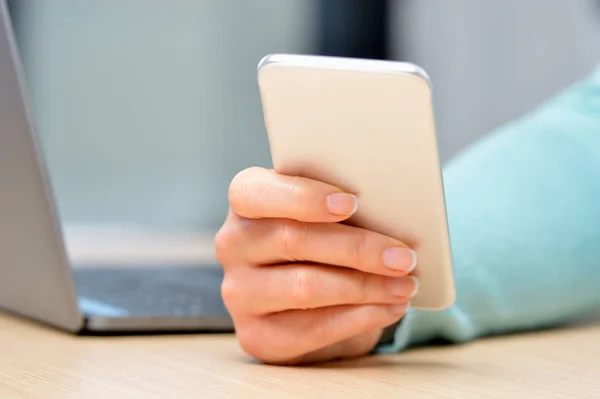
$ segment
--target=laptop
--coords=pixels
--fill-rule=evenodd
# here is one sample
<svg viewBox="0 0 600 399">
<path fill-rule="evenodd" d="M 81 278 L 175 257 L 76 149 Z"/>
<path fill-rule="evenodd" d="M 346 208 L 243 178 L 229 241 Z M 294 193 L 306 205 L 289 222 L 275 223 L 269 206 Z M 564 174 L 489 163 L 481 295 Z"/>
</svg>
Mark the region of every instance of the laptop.
<svg viewBox="0 0 600 399">
<path fill-rule="evenodd" d="M 53 196 L 32 118 L 24 76 L 6 0 L 0 0 L 0 309 L 76 334 L 101 334 L 188 332 L 233 332 L 233 323 L 221 299 L 220 288 L 223 276 L 221 267 L 215 262 L 211 265 L 174 264 L 154 265 L 111 265 L 110 269 L 99 264 L 78 268 L 71 265 Z"/>
</svg>

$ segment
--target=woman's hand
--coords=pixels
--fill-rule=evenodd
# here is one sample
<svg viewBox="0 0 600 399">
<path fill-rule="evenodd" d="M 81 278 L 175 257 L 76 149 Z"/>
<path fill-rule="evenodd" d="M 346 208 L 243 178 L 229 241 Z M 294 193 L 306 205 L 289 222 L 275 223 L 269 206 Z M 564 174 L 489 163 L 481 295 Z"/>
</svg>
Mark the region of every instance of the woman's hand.
<svg viewBox="0 0 600 399">
<path fill-rule="evenodd" d="M 226 270 L 221 293 L 235 324 L 237 336 L 242 347 L 248 354 L 263 362 L 273 364 L 298 364 L 361 356 L 369 353 L 379 341 L 383 329 L 399 320 L 404 314 L 408 303 L 418 288 L 416 279 L 408 275 L 416 266 L 416 254 L 403 243 L 378 233 L 338 223 L 350 217 L 360 205 L 355 196 L 330 185 L 305 178 L 286 176 L 261 168 L 250 168 L 239 173 L 232 181 L 229 192 L 230 210 L 227 220 L 216 236 L 217 257 Z"/>
</svg>

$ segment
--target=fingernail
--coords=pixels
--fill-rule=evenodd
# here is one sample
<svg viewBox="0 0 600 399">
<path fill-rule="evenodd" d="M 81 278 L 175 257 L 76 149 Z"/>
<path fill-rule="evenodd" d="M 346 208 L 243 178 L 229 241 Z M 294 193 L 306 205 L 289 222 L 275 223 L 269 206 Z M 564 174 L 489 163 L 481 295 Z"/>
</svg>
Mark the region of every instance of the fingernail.
<svg viewBox="0 0 600 399">
<path fill-rule="evenodd" d="M 419 288 L 419 283 L 420 285 L 418 278 L 414 276 L 407 276 L 412 279 L 414 283 L 414 287 L 412 291 L 409 296 L 412 298 L 415 297 L 418 292 Z"/>
<path fill-rule="evenodd" d="M 383 255 L 383 261 L 386 266 L 391 269 L 399 271 L 404 271 L 408 273 L 414 270 L 416 266 L 417 262 L 417 256 L 416 252 L 411 249 L 402 247 L 393 247 L 386 250 Z"/>
<path fill-rule="evenodd" d="M 335 215 L 342 216 L 347 216 L 351 215 L 355 213 L 358 207 L 358 201 L 355 195 L 344 193 L 335 193 L 328 196 L 327 201 L 327 206 L 330 213 Z"/>
<path fill-rule="evenodd" d="M 392 278 L 390 281 L 390 291 L 393 296 L 411 298 L 415 296 L 418 290 L 419 283 L 416 277 L 412 276 L 405 276 L 407 277 Z"/>
</svg>

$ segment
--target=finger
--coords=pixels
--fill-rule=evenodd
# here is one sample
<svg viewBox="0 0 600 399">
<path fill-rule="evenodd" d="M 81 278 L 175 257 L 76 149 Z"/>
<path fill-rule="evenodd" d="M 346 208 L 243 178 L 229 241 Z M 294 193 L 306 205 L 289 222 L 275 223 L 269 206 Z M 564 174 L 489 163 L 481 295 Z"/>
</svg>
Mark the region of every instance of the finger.
<svg viewBox="0 0 600 399">
<path fill-rule="evenodd" d="M 263 220 L 256 223 L 251 222 L 243 226 L 238 233 L 253 239 L 239 240 L 238 250 L 240 255 L 251 264 L 259 265 L 301 261 L 333 265 L 351 268 L 370 273 L 393 276 L 405 275 L 413 271 L 417 265 L 417 253 L 399 240 L 368 230 L 336 223 L 314 224 L 280 220 Z"/>
<path fill-rule="evenodd" d="M 267 363 L 296 362 L 304 355 L 316 351 L 366 332 L 384 328 L 394 323 L 402 317 L 407 309 L 405 304 L 393 305 L 352 305 L 306 310 L 294 310 L 270 315 L 254 322 L 251 327 L 240 329 L 238 338 L 244 349 L 251 355 Z M 263 343 L 257 342 L 256 336 L 266 336 L 268 333 L 269 339 Z"/>
<path fill-rule="evenodd" d="M 295 309 L 310 309 L 340 305 L 367 304 L 387 304 L 408 303 L 418 290 L 418 281 L 414 276 L 390 277 L 364 273 L 356 270 L 309 264 L 291 264 L 287 265 L 255 269 L 243 269 L 229 273 L 225 278 L 222 287 L 223 298 L 233 313 L 251 314 L 255 316 Z"/>
<path fill-rule="evenodd" d="M 271 170 L 256 167 L 244 170 L 234 177 L 229 188 L 229 200 L 232 210 L 240 216 L 251 219 L 262 218 L 280 218 L 311 222 L 338 222 L 346 219 L 356 212 L 358 204 L 357 198 L 353 194 L 345 193 L 339 188 L 320 182 L 306 178 L 281 175 Z"/>
<path fill-rule="evenodd" d="M 294 365 L 320 363 L 326 361 L 331 361 L 355 358 L 369 354 L 373 349 L 381 337 L 382 329 L 379 328 L 336 343 L 331 345 L 306 354 L 295 360 Z"/>
</svg>

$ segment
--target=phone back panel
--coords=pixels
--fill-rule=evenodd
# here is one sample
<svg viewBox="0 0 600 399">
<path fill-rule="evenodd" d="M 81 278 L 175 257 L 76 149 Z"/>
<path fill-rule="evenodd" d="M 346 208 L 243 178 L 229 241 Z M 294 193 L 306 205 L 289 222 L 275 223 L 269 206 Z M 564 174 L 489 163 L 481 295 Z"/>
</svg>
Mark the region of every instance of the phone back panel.
<svg viewBox="0 0 600 399">
<path fill-rule="evenodd" d="M 427 79 L 410 64 L 376 61 L 304 56 L 270 56 L 262 60 L 257 74 L 274 168 L 278 173 L 308 177 L 334 185 L 356 194 L 359 200 L 359 208 L 349 223 L 403 240 L 418 253 L 418 264 L 415 271 L 420 283 L 419 292 L 410 304 L 414 308 L 436 310 L 449 307 L 454 301 L 455 293 L 442 177 L 438 153 L 430 85 Z"/>
</svg>

